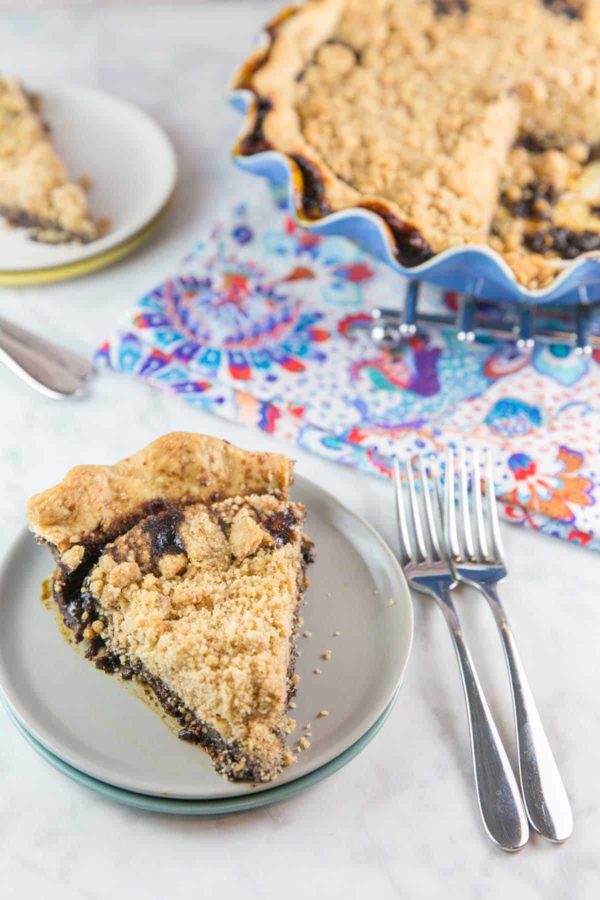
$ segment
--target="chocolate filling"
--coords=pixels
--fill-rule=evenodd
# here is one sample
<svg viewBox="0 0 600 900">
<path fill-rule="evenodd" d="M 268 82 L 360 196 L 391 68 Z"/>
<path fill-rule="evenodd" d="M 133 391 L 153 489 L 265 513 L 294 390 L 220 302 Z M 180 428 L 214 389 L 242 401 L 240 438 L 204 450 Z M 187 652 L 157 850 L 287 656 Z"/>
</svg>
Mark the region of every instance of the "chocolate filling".
<svg viewBox="0 0 600 900">
<path fill-rule="evenodd" d="M 567 136 L 548 132 L 544 133 L 524 132 L 516 140 L 514 146 L 521 147 L 534 154 L 540 154 L 550 150 L 555 150 L 564 151 L 573 143 L 573 139 Z"/>
<path fill-rule="evenodd" d="M 468 0 L 433 0 L 434 4 L 434 12 L 437 17 L 445 16 L 453 14 L 465 14 L 469 11 L 470 5 Z"/>
<path fill-rule="evenodd" d="M 4 217 L 11 226 L 23 228 L 34 229 L 30 236 L 33 240 L 45 243 L 65 243 L 70 242 L 89 243 L 94 239 L 82 234 L 65 229 L 55 222 L 34 215 L 23 209 L 16 207 L 0 206 L 0 215 Z M 53 232 L 56 236 L 56 240 L 42 240 L 39 233 L 45 231 Z"/>
<path fill-rule="evenodd" d="M 301 200 L 303 212 L 311 219 L 317 219 L 331 212 L 331 208 L 326 198 L 324 184 L 317 167 L 302 156 L 295 154 L 289 156 L 297 165 L 302 177 L 302 191 Z"/>
<path fill-rule="evenodd" d="M 150 553 L 152 561 L 157 561 L 164 555 L 185 553 L 185 547 L 179 529 L 183 516 L 182 508 L 170 508 L 155 516 L 151 516 L 142 523 L 142 531 L 150 537 Z"/>
<path fill-rule="evenodd" d="M 83 631 L 85 627 L 81 617 L 85 611 L 81 594 L 83 582 L 100 557 L 106 545 L 136 525 L 141 520 L 167 510 L 174 516 L 180 507 L 171 501 L 160 499 L 155 499 L 144 504 L 128 515 L 115 521 L 109 531 L 101 535 L 92 533 L 79 541 L 84 550 L 83 559 L 75 569 L 71 570 L 61 562 L 60 555 L 55 546 L 49 545 L 51 550 L 57 561 L 57 567 L 53 582 L 53 596 L 58 605 L 66 625 L 72 630 L 76 641 L 80 642 L 83 638 Z"/>
<path fill-rule="evenodd" d="M 573 20 L 582 18 L 583 0 L 542 0 L 543 5 L 552 12 Z"/>
</svg>

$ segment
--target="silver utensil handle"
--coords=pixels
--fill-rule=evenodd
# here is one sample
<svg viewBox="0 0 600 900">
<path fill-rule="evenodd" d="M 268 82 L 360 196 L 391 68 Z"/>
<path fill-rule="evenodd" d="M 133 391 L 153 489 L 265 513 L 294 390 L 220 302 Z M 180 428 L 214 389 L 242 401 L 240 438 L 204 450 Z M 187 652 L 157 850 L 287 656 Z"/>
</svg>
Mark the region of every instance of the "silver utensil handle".
<svg viewBox="0 0 600 900">
<path fill-rule="evenodd" d="M 495 587 L 486 585 L 481 587 L 489 602 L 501 635 L 510 676 L 515 718 L 520 776 L 524 800 L 530 822 L 539 833 L 551 841 L 562 842 L 571 835 L 573 827 L 573 816 L 567 794 L 537 709 L 511 628 Z"/>
<path fill-rule="evenodd" d="M 4 334 L 0 333 L 0 360 L 26 383 L 44 395 L 53 399 L 59 399 L 76 394 L 81 388 L 81 381 L 70 372 L 51 360 L 28 348 Z"/>
<path fill-rule="evenodd" d="M 87 359 L 44 338 L 39 336 L 0 316 L 0 333 L 4 333 L 7 338 L 22 344 L 27 348 L 48 358 L 77 377 L 84 379 L 94 374 L 94 367 Z"/>
<path fill-rule="evenodd" d="M 504 850 L 516 851 L 528 843 L 529 829 L 518 786 L 485 698 L 449 591 L 440 590 L 440 604 L 453 639 L 462 679 L 468 717 L 476 791 L 483 823 L 490 838 Z"/>
</svg>

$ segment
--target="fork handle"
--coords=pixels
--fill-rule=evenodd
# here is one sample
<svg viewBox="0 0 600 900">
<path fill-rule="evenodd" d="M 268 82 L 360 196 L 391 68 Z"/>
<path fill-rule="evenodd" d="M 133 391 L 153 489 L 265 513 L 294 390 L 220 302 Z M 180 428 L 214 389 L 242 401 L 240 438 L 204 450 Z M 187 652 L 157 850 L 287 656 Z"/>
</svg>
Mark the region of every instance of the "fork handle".
<svg viewBox="0 0 600 900">
<path fill-rule="evenodd" d="M 463 683 L 469 726 L 476 790 L 481 814 L 485 828 L 490 838 L 504 850 L 515 851 L 524 846 L 529 839 L 529 829 L 518 786 L 502 743 L 483 693 L 449 590 L 441 589 L 439 593 L 441 607 L 453 639 Z"/>
<path fill-rule="evenodd" d="M 494 586 L 486 585 L 481 587 L 491 607 L 501 635 L 510 676 L 516 726 L 520 777 L 525 804 L 531 824 L 541 835 L 554 842 L 562 842 L 571 835 L 573 827 L 573 817 L 568 797 L 533 698 L 513 634 L 497 591 Z"/>
<path fill-rule="evenodd" d="M 0 331 L 0 363 L 4 363 L 11 371 L 36 390 L 44 395 L 53 399 L 59 399 L 76 394 L 81 388 L 82 384 L 81 380 L 68 370 L 51 359 L 29 348 Z"/>
</svg>

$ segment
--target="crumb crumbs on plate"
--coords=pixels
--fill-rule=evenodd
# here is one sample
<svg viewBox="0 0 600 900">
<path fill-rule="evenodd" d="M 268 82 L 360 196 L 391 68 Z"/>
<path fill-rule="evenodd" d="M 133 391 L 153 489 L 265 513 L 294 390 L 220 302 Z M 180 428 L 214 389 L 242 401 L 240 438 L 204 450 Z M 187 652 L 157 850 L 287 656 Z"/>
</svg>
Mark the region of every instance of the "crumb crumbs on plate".
<svg viewBox="0 0 600 900">
<path fill-rule="evenodd" d="M 292 709 L 296 709 L 296 702 L 293 701 L 289 703 L 289 708 Z"/>
<path fill-rule="evenodd" d="M 302 634 L 304 638 L 308 638 L 312 637 L 312 632 L 310 631 L 306 631 Z"/>
<path fill-rule="evenodd" d="M 302 736 L 297 742 L 297 746 L 299 750 L 305 750 L 307 749 L 312 745 L 306 736 Z"/>
<path fill-rule="evenodd" d="M 322 657 L 323 659 L 327 661 L 331 660 L 332 656 L 332 652 L 329 648 L 323 652 Z"/>
<path fill-rule="evenodd" d="M 323 709 L 321 710 L 320 710 L 318 714 L 318 718 L 324 718 L 328 716 L 330 711 Z"/>
<path fill-rule="evenodd" d="M 332 636 L 335 637 L 336 637 L 340 636 L 341 632 L 339 630 L 335 630 L 337 631 L 334 631 Z"/>
<path fill-rule="evenodd" d="M 322 671 L 319 667 L 316 667 L 313 671 L 314 674 L 319 675 L 323 672 Z"/>
<path fill-rule="evenodd" d="M 396 600 L 392 598 L 393 599 L 388 600 L 387 605 L 390 608 L 395 606 L 397 602 Z"/>
</svg>

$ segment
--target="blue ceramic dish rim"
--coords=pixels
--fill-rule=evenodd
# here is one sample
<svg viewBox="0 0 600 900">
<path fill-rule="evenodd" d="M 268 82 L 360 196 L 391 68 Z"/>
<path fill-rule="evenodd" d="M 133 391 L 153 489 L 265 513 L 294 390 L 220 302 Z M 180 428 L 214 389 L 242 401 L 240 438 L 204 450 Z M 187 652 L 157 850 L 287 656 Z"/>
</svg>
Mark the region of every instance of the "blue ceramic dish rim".
<svg viewBox="0 0 600 900">
<path fill-rule="evenodd" d="M 233 151 L 234 162 L 244 171 L 264 177 L 273 183 L 284 185 L 286 210 L 299 225 L 316 234 L 344 236 L 356 241 L 368 252 L 411 281 L 425 281 L 443 288 L 482 299 L 507 301 L 525 306 L 556 305 L 587 305 L 600 301 L 600 259 L 582 256 L 566 265 L 564 270 L 546 288 L 530 290 L 519 284 L 512 270 L 497 252 L 485 245 L 461 245 L 441 252 L 425 262 L 410 268 L 400 264 L 395 257 L 391 233 L 381 217 L 367 209 L 353 208 L 335 212 L 318 219 L 309 219 L 298 209 L 292 161 L 281 151 L 268 150 L 245 156 Z M 249 116 L 256 102 L 255 94 L 245 87 L 230 91 L 230 103 L 240 113 Z M 247 121 L 242 134 L 247 132 Z"/>
<path fill-rule="evenodd" d="M 77 769 L 54 754 L 30 733 L 2 697 L 0 705 L 5 709 L 10 719 L 22 736 L 38 754 L 57 770 L 77 783 L 105 797 L 123 805 L 140 810 L 165 814 L 204 817 L 218 816 L 248 811 L 282 802 L 319 783 L 345 766 L 361 753 L 382 728 L 396 704 L 402 685 L 401 681 L 385 709 L 376 721 L 358 740 L 339 755 L 319 768 L 295 780 L 255 794 L 207 800 L 196 800 L 174 799 L 136 793 L 103 782 Z"/>
</svg>

